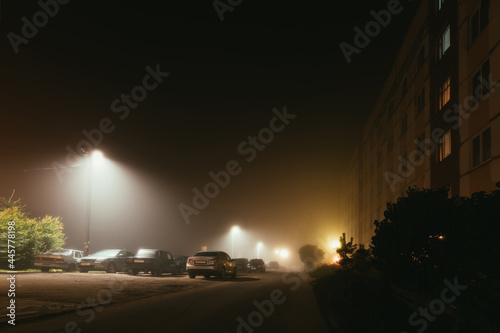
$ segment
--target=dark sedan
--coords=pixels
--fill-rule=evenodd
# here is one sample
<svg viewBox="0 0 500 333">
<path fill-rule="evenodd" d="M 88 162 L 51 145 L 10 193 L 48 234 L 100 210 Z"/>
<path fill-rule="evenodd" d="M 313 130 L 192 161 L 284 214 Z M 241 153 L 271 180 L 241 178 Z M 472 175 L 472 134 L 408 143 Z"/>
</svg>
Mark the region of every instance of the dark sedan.
<svg viewBox="0 0 500 333">
<path fill-rule="evenodd" d="M 239 273 L 240 272 L 246 272 L 249 262 L 250 261 L 246 258 L 235 258 L 234 261 L 237 267 Z"/>
<path fill-rule="evenodd" d="M 265 262 L 261 259 L 253 259 L 249 261 L 248 268 L 249 271 L 254 271 L 265 272 L 266 268 Z"/>
<path fill-rule="evenodd" d="M 135 275 L 140 272 L 151 273 L 151 275 L 160 276 L 164 273 L 170 273 L 175 275 L 180 273 L 180 267 L 178 263 L 169 252 L 156 249 L 140 249 L 134 257 L 126 259 L 126 267 L 129 273 Z"/>
<path fill-rule="evenodd" d="M 78 264 L 78 268 L 81 273 L 86 273 L 90 271 L 105 271 L 108 273 L 125 272 L 125 259 L 128 257 L 133 256 L 132 252 L 126 250 L 114 249 L 106 249 L 97 252 L 93 254 L 82 258 Z"/>
</svg>

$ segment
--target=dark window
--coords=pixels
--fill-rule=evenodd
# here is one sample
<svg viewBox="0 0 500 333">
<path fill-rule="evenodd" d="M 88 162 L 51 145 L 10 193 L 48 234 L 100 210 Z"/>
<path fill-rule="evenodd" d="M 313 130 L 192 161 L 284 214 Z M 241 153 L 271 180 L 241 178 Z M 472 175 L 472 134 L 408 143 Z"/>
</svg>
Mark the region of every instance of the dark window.
<svg viewBox="0 0 500 333">
<path fill-rule="evenodd" d="M 487 94 L 490 90 L 491 86 L 491 79 L 490 66 L 490 62 L 488 58 L 483 64 L 481 69 L 482 83 L 482 94 L 483 96 Z"/>
<path fill-rule="evenodd" d="M 401 165 L 402 167 L 402 171 L 405 172 L 408 170 L 407 153 L 407 151 L 404 151 L 402 155 Z"/>
<path fill-rule="evenodd" d="M 479 100 L 490 92 L 491 88 L 491 83 L 490 62 L 488 58 L 483 64 L 478 72 L 473 76 L 472 81 L 472 95 L 476 97 L 476 100 Z"/>
<path fill-rule="evenodd" d="M 391 119 L 392 115 L 393 117 L 394 111 L 394 104 L 395 103 L 391 102 L 388 107 L 387 110 L 388 115 L 388 119 Z"/>
<path fill-rule="evenodd" d="M 417 60 L 417 65 L 419 69 L 424 65 L 425 61 L 425 48 L 423 45 L 420 49 Z"/>
<path fill-rule="evenodd" d="M 388 139 L 387 147 L 388 151 L 389 154 L 392 151 L 394 142 L 394 138 L 392 134 Z"/>
<path fill-rule="evenodd" d="M 408 124 L 407 123 L 407 114 L 405 113 L 402 118 L 401 123 L 401 135 L 404 135 L 406 133 Z"/>
<path fill-rule="evenodd" d="M 484 0 L 481 2 L 480 15 L 480 31 L 483 31 L 485 28 L 489 23 L 489 12 L 490 0 Z"/>
<path fill-rule="evenodd" d="M 425 106 L 425 88 L 423 88 L 419 94 L 417 96 L 415 100 L 416 108 L 416 116 L 420 114 L 423 110 Z"/>
<path fill-rule="evenodd" d="M 482 156 L 483 154 L 483 162 L 487 160 L 491 157 L 491 129 L 489 128 L 483 132 L 482 137 L 483 142 L 482 143 L 483 151 Z"/>
<path fill-rule="evenodd" d="M 477 166 L 480 162 L 480 136 L 474 138 L 472 144 L 472 154 L 473 166 Z"/>
<path fill-rule="evenodd" d="M 424 152 L 425 154 L 425 131 L 424 131 L 417 137 L 416 141 L 417 149 L 421 152 L 421 156 Z"/>
<path fill-rule="evenodd" d="M 479 11 L 476 11 L 471 17 L 471 43 L 475 41 L 479 34 Z"/>
</svg>

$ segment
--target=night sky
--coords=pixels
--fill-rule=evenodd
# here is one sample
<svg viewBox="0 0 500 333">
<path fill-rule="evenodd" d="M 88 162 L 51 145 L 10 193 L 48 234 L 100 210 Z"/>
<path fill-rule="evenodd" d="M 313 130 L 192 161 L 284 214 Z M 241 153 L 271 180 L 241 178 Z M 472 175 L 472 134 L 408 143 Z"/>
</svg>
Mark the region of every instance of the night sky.
<svg viewBox="0 0 500 333">
<path fill-rule="evenodd" d="M 115 247 L 135 250 L 142 245 L 190 254 L 204 245 L 219 247 L 232 225 L 238 224 L 248 237 L 248 248 L 257 238 L 270 248 L 285 246 L 294 251 L 306 243 L 317 243 L 320 238 L 337 236 L 339 184 L 354 149 L 360 142 L 361 133 L 419 1 L 402 1 L 403 10 L 348 64 L 339 47 L 342 41 L 353 44 L 355 26 L 362 27 L 373 18 L 369 11 L 385 9 L 390 1 L 333 2 L 329 1 L 243 1 L 231 11 L 226 11 L 222 22 L 210 1 L 72 1 L 60 6 L 58 12 L 15 52 L 7 34 L 22 35 L 23 16 L 33 23 L 33 15 L 42 9 L 36 1 L 1 0 L 0 86 L 1 138 L 0 153 L 0 196 L 9 197 L 15 187 L 33 217 L 48 215 L 61 216 L 67 236 L 67 247 L 82 248 L 85 216 L 86 168 L 74 166 L 59 179 L 52 167 L 55 163 L 66 164 L 67 146 L 75 150 L 85 136 L 82 131 L 98 128 L 102 119 L 110 119 L 113 132 L 104 135 L 98 147 L 114 167 L 108 176 L 99 175 L 96 167 L 93 191 L 91 251 Z M 231 160 L 237 161 L 241 169 L 209 204 L 186 224 L 177 206 L 182 203 L 192 206 L 193 188 L 201 189 L 212 180 L 208 173 L 222 171 Z M 269 125 L 276 112 L 283 112 L 284 106 L 289 114 L 297 115 L 250 161 L 237 150 L 240 145 Z M 118 112 L 113 102 L 143 83 L 148 67 L 170 73 L 135 106 Z M 251 256 L 242 244 L 239 255 Z"/>
</svg>

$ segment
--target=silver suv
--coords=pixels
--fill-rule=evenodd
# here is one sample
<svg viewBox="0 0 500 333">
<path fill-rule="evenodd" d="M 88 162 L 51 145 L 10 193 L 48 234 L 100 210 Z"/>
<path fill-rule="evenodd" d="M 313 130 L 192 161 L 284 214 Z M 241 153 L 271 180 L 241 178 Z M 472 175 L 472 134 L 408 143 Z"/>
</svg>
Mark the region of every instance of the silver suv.
<svg viewBox="0 0 500 333">
<path fill-rule="evenodd" d="M 194 279 L 198 274 L 207 278 L 212 276 L 225 277 L 226 275 L 230 275 L 236 279 L 237 271 L 236 263 L 232 260 L 228 254 L 222 251 L 200 251 L 193 256 L 188 258 L 187 263 L 187 271 L 191 279 Z"/>
</svg>

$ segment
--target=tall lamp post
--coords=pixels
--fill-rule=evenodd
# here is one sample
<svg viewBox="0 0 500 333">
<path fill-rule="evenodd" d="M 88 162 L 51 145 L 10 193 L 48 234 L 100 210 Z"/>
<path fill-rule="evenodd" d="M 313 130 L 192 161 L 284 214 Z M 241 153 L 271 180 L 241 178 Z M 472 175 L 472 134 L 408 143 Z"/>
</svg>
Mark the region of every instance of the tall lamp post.
<svg viewBox="0 0 500 333">
<path fill-rule="evenodd" d="M 103 154 L 98 150 L 94 150 L 91 152 L 86 151 L 85 149 L 84 153 L 87 158 L 88 168 L 88 176 L 87 191 L 86 214 L 86 220 L 85 218 L 86 225 L 86 229 L 84 241 L 84 256 L 89 256 L 90 232 L 90 226 L 91 208 L 92 186 L 92 177 L 93 167 L 96 162 L 96 160 L 102 158 Z"/>
<path fill-rule="evenodd" d="M 257 258 L 260 258 L 260 248 L 262 247 L 262 243 L 260 241 L 257 245 Z"/>
<path fill-rule="evenodd" d="M 233 226 L 231 229 L 231 236 L 232 242 L 231 240 L 232 245 L 231 250 L 231 257 L 235 257 L 234 252 L 234 240 L 235 234 L 239 232 L 239 227 L 237 226 Z"/>
</svg>

